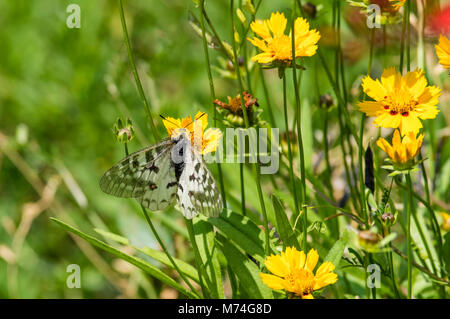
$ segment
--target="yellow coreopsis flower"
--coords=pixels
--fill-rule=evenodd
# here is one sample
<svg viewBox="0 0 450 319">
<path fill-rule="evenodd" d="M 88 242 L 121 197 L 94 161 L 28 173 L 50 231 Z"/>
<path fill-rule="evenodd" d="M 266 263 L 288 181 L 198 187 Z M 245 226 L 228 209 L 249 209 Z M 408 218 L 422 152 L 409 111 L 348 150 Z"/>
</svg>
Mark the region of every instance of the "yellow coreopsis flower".
<svg viewBox="0 0 450 319">
<path fill-rule="evenodd" d="M 277 61 L 285 63 L 286 62 L 292 61 L 292 43 L 291 32 L 286 36 L 285 31 L 287 24 L 287 20 L 282 12 L 272 13 L 269 20 L 257 20 L 252 22 L 250 26 L 254 33 L 260 37 L 248 38 L 251 43 L 263 51 L 252 58 L 255 62 L 265 64 Z M 294 25 L 295 31 L 295 57 L 300 57 L 311 56 L 315 54 L 318 48 L 317 43 L 320 38 L 319 32 L 314 29 L 310 30 L 308 21 L 303 18 L 297 18 Z"/>
<path fill-rule="evenodd" d="M 440 35 L 439 41 L 439 45 L 435 45 L 436 53 L 439 59 L 439 63 L 446 69 L 450 69 L 450 40 L 445 37 L 446 36 Z"/>
<path fill-rule="evenodd" d="M 443 212 L 440 213 L 443 219 L 443 221 L 442 228 L 446 231 L 450 231 L 450 214 Z"/>
<path fill-rule="evenodd" d="M 377 141 L 377 145 L 390 157 L 395 166 L 403 167 L 407 166 L 413 162 L 415 156 L 419 153 L 423 140 L 424 135 L 420 134 L 416 139 L 416 133 L 410 132 L 401 139 L 399 131 L 395 130 L 392 141 L 392 146 L 383 138 L 379 138 Z"/>
<path fill-rule="evenodd" d="M 441 93 L 441 89 L 435 86 L 429 86 L 422 70 L 418 69 L 408 73 L 403 77 L 400 72 L 396 72 L 395 68 L 387 68 L 383 73 L 380 80 L 373 80 L 370 76 L 366 76 L 362 82 L 362 86 L 365 93 L 376 101 L 366 101 L 358 103 L 359 109 L 368 115 L 376 117 L 373 123 L 379 127 L 392 128 L 399 128 L 402 136 L 410 132 L 417 134 L 422 126 L 420 119 L 422 120 L 435 118 L 439 111 L 437 107 Z"/>
<path fill-rule="evenodd" d="M 333 284 L 339 279 L 333 271 L 335 267 L 331 262 L 325 262 L 320 265 L 315 273 L 313 271 L 317 264 L 319 256 L 315 249 L 311 249 L 305 257 L 304 251 L 299 251 L 294 247 L 287 247 L 285 252 L 281 252 L 281 255 L 271 255 L 265 259 L 265 267 L 273 274 L 260 273 L 260 277 L 264 283 L 272 289 L 279 290 L 285 290 L 299 297 L 306 299 L 313 299 L 312 292 L 320 289 L 328 285 Z"/>
<path fill-rule="evenodd" d="M 193 121 L 191 116 L 181 119 L 177 119 L 170 117 L 163 118 L 163 123 L 168 132 L 169 136 L 171 136 L 179 129 L 185 129 L 189 131 L 191 136 L 191 142 L 200 154 L 206 154 L 215 151 L 222 136 L 220 129 L 212 128 L 206 129 L 208 125 L 208 114 L 200 111 L 198 111 Z"/>
</svg>

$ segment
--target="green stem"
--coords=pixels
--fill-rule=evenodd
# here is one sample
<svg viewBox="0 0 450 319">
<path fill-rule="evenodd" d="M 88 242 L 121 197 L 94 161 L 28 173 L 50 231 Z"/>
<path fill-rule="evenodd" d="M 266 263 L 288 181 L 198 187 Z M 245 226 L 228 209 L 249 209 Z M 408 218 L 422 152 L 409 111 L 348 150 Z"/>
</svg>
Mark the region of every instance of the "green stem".
<svg viewBox="0 0 450 319">
<path fill-rule="evenodd" d="M 411 265 L 413 257 L 411 245 L 412 244 L 411 231 L 411 218 L 412 210 L 414 209 L 413 205 L 412 192 L 412 185 L 410 173 L 408 173 L 407 175 L 406 173 L 406 178 L 408 189 L 408 198 L 407 221 L 407 245 L 408 267 L 408 299 L 411 299 L 412 295 L 412 267 Z"/>
<path fill-rule="evenodd" d="M 397 299 L 400 299 L 400 295 L 398 289 L 395 278 L 394 268 L 393 261 L 393 256 L 392 251 L 389 251 L 388 256 L 389 265 L 391 278 L 394 291 L 395 295 Z M 391 233 L 391 230 L 389 226 L 387 229 L 387 231 L 388 237 Z M 389 245 L 389 247 L 392 248 L 392 244 L 390 240 Z"/>
<path fill-rule="evenodd" d="M 240 163 L 240 179 L 241 197 L 241 203 L 242 215 L 246 216 L 246 210 L 245 197 L 244 178 L 244 163 Z"/>
<path fill-rule="evenodd" d="M 399 70 L 401 74 L 403 71 L 404 57 L 405 41 L 406 25 L 408 21 L 408 23 L 410 22 L 406 19 L 408 18 L 406 12 L 404 12 L 403 15 L 403 19 L 401 35 L 400 52 L 400 57 Z"/>
<path fill-rule="evenodd" d="M 289 127 L 287 109 L 286 78 L 284 70 L 283 69 L 283 74 L 282 78 L 283 84 L 283 104 L 284 110 L 285 128 L 287 145 L 288 149 L 289 171 L 292 193 L 293 193 L 295 208 L 295 215 L 299 214 L 299 208 L 298 197 L 294 175 L 293 168 L 293 163 L 292 148 Z"/>
<path fill-rule="evenodd" d="M 327 108 L 324 108 L 324 120 L 323 135 L 324 155 L 326 166 L 326 183 L 329 189 L 329 194 L 330 198 L 334 200 L 333 188 L 331 183 L 332 177 L 332 171 L 330 163 L 329 157 L 328 134 L 328 117 L 329 117 Z"/>
<path fill-rule="evenodd" d="M 123 32 L 128 55 L 130 64 L 131 65 L 136 84 L 141 98 L 146 110 L 147 114 L 149 118 L 150 126 L 154 137 L 156 141 L 160 140 L 159 134 L 153 121 L 153 117 L 150 110 L 149 104 L 145 95 L 139 76 L 137 70 L 132 52 L 125 19 L 124 14 L 122 0 L 118 0 L 119 6 L 119 10 L 122 27 Z"/>
<path fill-rule="evenodd" d="M 292 34 L 291 41 L 292 39 L 292 62 L 293 82 L 294 86 L 297 115 L 297 139 L 299 151 L 300 165 L 301 179 L 302 189 L 301 208 L 303 220 L 303 238 L 302 247 L 305 252 L 307 251 L 307 225 L 306 184 L 305 162 L 303 144 L 301 124 L 301 110 L 299 88 L 298 88 L 296 67 L 295 32 L 295 23 L 297 7 L 297 1 L 293 0 L 293 11 L 291 24 Z"/>
<path fill-rule="evenodd" d="M 180 276 L 192 291 L 195 294 L 199 297 L 195 289 L 190 282 L 182 272 L 177 265 L 161 239 L 152 222 L 148 215 L 148 214 L 145 208 L 141 205 L 142 210 L 146 219 L 146 220 L 159 244 L 170 261 L 175 270 L 177 271 Z"/>
<path fill-rule="evenodd" d="M 210 89 L 210 95 L 213 102 L 216 98 L 213 78 L 212 76 L 211 67 L 206 36 L 206 32 L 204 22 L 204 13 L 206 12 L 204 6 L 204 1 L 206 0 L 201 0 L 200 5 L 200 20 L 202 31 L 202 39 L 205 58 L 207 67 L 207 71 Z M 226 195 L 224 182 L 221 164 L 217 162 L 217 167 L 218 171 L 219 181 L 223 203 L 224 208 L 227 206 L 226 199 Z M 217 112 L 216 108 L 213 103 L 214 126 L 216 126 Z"/>
<path fill-rule="evenodd" d="M 231 0 L 230 6 L 231 26 L 232 32 L 231 32 L 233 52 L 235 59 L 232 61 L 237 75 L 238 83 L 239 87 L 241 104 L 243 112 L 245 125 L 248 130 L 249 127 L 249 123 L 247 111 L 244 100 L 243 95 L 243 88 L 242 79 L 238 63 L 237 46 L 234 34 L 236 29 L 235 30 L 234 9 L 234 0 Z M 261 179 L 259 167 L 259 158 L 257 162 L 253 165 L 257 189 L 264 222 L 265 232 L 265 252 L 268 257 L 270 250 L 269 225 L 261 185 Z"/>
<path fill-rule="evenodd" d="M 209 297 L 209 293 L 205 286 L 204 282 L 203 281 L 202 271 L 203 267 L 202 268 L 203 263 L 201 259 L 201 256 L 199 252 L 198 246 L 195 239 L 195 234 L 192 219 L 189 219 L 185 218 L 185 222 L 188 232 L 189 236 L 194 252 L 195 262 L 201 287 L 203 294 L 203 296 L 208 298 Z"/>
<path fill-rule="evenodd" d="M 274 115 L 272 108 L 272 104 L 271 104 L 266 82 L 262 68 L 259 66 L 258 68 L 260 73 L 261 81 L 263 88 L 265 99 L 267 105 L 267 109 L 269 114 L 269 117 L 271 124 L 272 127 L 276 127 L 276 123 Z"/>
<path fill-rule="evenodd" d="M 147 222 L 149 225 L 153 234 L 166 255 L 174 268 L 178 273 L 183 280 L 197 297 L 199 297 L 195 289 L 186 277 L 181 271 L 178 266 L 173 259 L 160 237 L 147 213 L 146 209 L 141 204 L 141 208 L 143 212 Z M 124 147 L 125 155 L 128 156 L 129 154 L 127 143 L 124 143 Z"/>
<path fill-rule="evenodd" d="M 409 73 L 411 65 L 410 46 L 411 39 L 410 34 L 410 30 L 411 26 L 410 22 L 411 2 L 411 0 L 407 0 L 406 12 L 407 28 L 407 35 L 406 44 L 407 48 L 406 50 L 407 70 Z"/>
</svg>

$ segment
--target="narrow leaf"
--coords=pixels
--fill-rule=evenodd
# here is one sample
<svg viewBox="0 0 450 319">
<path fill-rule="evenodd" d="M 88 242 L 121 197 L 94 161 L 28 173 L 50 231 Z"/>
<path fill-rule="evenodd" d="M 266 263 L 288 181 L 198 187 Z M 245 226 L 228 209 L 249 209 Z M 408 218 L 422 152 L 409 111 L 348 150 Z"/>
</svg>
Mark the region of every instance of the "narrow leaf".
<svg viewBox="0 0 450 319">
<path fill-rule="evenodd" d="M 170 286 L 177 290 L 181 293 L 190 298 L 197 298 L 197 296 L 182 286 L 170 277 L 165 274 L 160 270 L 151 264 L 145 261 L 140 258 L 128 255 L 98 239 L 86 234 L 79 230 L 55 218 L 50 219 L 55 222 L 64 229 L 82 238 L 93 245 L 106 251 L 121 259 L 122 259 L 134 265 L 147 273 L 153 277 Z"/>
<path fill-rule="evenodd" d="M 229 242 L 226 238 L 219 234 L 216 236 L 219 247 L 226 257 L 229 265 L 240 282 L 240 287 L 244 289 L 249 298 L 262 299 L 262 298 L 267 299 L 273 298 L 272 291 L 264 284 L 259 276 L 260 271 L 256 265 L 243 253 L 233 244 Z"/>
</svg>

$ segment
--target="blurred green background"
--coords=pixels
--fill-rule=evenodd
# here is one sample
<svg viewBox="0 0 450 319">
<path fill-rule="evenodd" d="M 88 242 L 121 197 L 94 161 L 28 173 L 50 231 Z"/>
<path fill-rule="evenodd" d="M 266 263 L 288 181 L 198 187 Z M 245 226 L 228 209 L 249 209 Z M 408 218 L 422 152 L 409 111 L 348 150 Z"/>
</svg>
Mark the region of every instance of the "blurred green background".
<svg viewBox="0 0 450 319">
<path fill-rule="evenodd" d="M 160 284 L 123 262 L 72 237 L 48 220 L 50 216 L 56 216 L 90 233 L 96 228 L 106 229 L 129 238 L 137 246 L 157 246 L 141 216 L 138 205 L 134 201 L 116 199 L 101 192 L 97 185 L 102 173 L 123 156 L 123 148 L 116 142 L 112 129 L 117 117 L 130 117 L 137 127 L 137 138 L 128 146 L 134 151 L 153 142 L 146 115 L 132 76 L 124 43 L 117 2 L 104 0 L 36 1 L 20 0 L 4 1 L 0 2 L 0 187 L 0 298 L 55 298 L 174 297 L 172 290 L 161 290 Z M 132 0 L 124 3 L 131 43 L 146 94 L 156 118 L 158 114 L 176 117 L 194 115 L 199 109 L 211 112 L 210 95 L 201 40 L 188 23 L 189 10 L 199 13 L 192 1 L 174 0 Z M 314 150 L 320 147 L 321 114 L 317 109 L 318 95 L 331 91 L 315 58 L 307 61 L 306 68 L 312 70 L 302 80 L 302 94 L 305 117 L 305 139 L 308 167 L 312 170 L 315 159 Z M 368 37 L 356 27 L 343 23 L 344 40 L 349 46 L 346 75 L 349 85 L 356 89 L 356 98 L 361 77 L 367 72 L 367 47 L 362 40 Z M 183 236 L 173 234 L 169 228 L 182 226 L 180 214 L 172 209 L 163 213 L 154 213 L 155 222 L 170 250 L 176 249 L 180 259 L 193 257 L 183 241 Z M 207 9 L 214 26 L 225 41 L 231 41 L 228 1 L 208 1 Z M 443 89 L 439 116 L 434 125 L 435 139 L 434 150 L 443 135 L 448 135 L 448 82 L 444 75 L 431 75 Z M 327 42 L 326 25 L 330 23 L 329 1 L 312 1 L 323 5 L 314 24 L 323 26 L 321 43 L 331 64 L 333 43 Z M 446 170 L 443 181 L 438 179 L 436 194 L 444 202 L 448 200 L 450 168 L 448 162 L 450 146 L 444 143 L 441 152 L 442 170 Z M 221 98 L 237 95 L 236 82 L 221 77 L 215 72 L 216 95 Z M 266 18 L 272 11 L 279 10 L 290 16 L 290 1 L 264 1 L 257 17 Z M 82 289 L 69 289 L 66 285 L 68 264 L 79 264 L 82 272 Z M 81 29 L 71 29 L 66 26 L 66 7 L 73 2 L 81 7 Z M 268 81 L 273 106 L 281 110 L 281 86 L 275 73 L 268 71 Z M 387 50 L 393 54 L 384 61 L 398 66 L 397 45 L 394 26 Z M 238 169 L 232 167 L 225 180 L 231 188 L 238 179 Z M 374 64 L 374 75 L 380 75 L 383 61 L 379 58 Z M 265 109 L 261 86 L 253 90 Z M 212 63 L 219 67 L 216 51 L 210 50 Z M 166 133 L 158 117 L 156 124 L 163 137 Z M 277 122 L 283 128 L 281 113 L 276 112 Z M 240 189 L 233 189 L 237 197 Z"/>
</svg>

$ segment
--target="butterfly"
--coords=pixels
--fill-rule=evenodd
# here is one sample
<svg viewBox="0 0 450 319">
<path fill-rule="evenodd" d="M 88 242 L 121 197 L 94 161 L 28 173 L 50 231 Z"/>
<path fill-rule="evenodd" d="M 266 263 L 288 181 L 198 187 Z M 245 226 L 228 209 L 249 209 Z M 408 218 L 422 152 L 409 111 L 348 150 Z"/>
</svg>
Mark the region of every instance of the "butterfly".
<svg viewBox="0 0 450 319">
<path fill-rule="evenodd" d="M 190 132 L 185 128 L 178 128 L 171 136 L 156 144 L 133 153 L 118 162 L 103 175 L 100 181 L 100 187 L 103 192 L 119 197 L 130 198 L 136 198 L 141 205 L 151 210 L 164 210 L 177 201 L 181 212 L 186 218 L 190 219 L 201 213 L 209 217 L 217 217 L 223 209 L 223 204 L 221 195 L 213 176 L 204 162 L 200 153 L 191 143 Z"/>
</svg>

